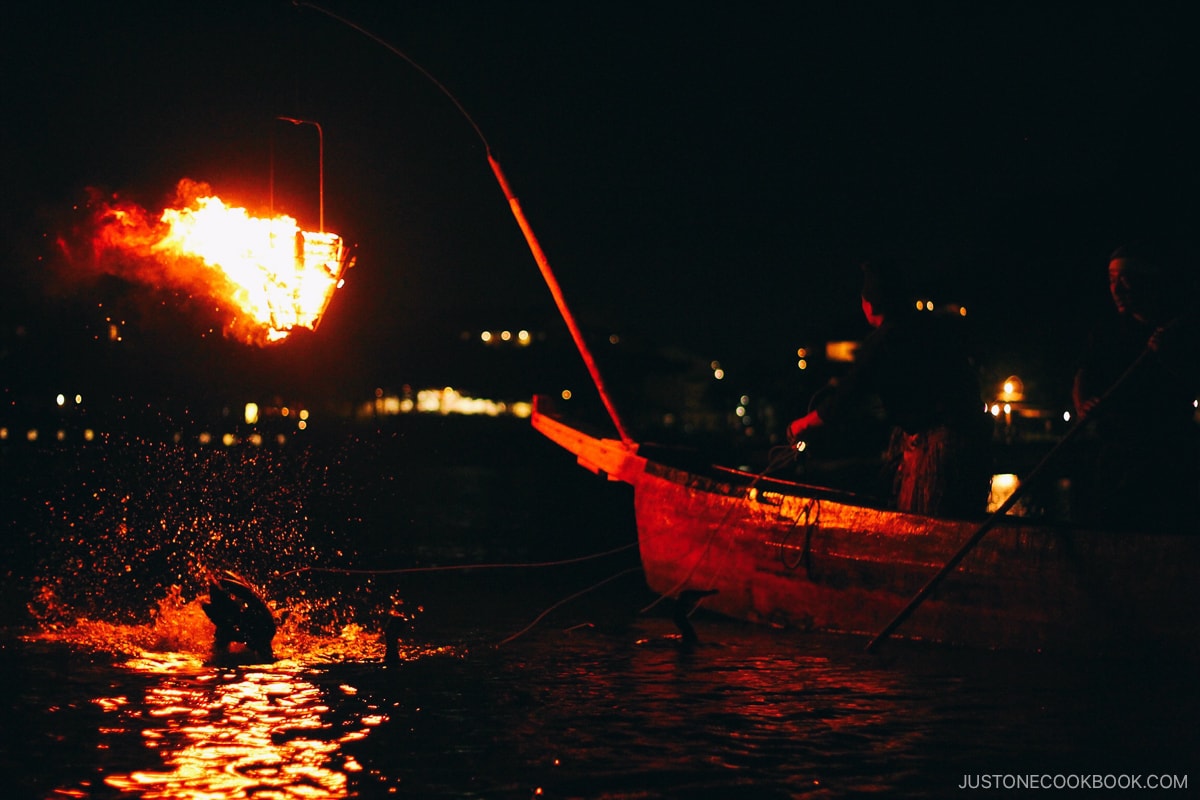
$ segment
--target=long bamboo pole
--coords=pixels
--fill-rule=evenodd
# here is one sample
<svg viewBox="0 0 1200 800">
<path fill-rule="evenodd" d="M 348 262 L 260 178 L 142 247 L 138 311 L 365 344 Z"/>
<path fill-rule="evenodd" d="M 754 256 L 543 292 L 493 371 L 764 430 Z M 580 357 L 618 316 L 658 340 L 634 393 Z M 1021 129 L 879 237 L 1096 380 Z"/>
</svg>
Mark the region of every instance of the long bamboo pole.
<svg viewBox="0 0 1200 800">
<path fill-rule="evenodd" d="M 605 386 L 595 361 L 569 308 L 548 261 L 519 203 L 492 152 L 490 145 L 480 128 L 455 96 L 430 73 L 402 51 L 359 25 L 312 3 L 293 0 L 294 6 L 310 8 L 347 26 L 387 49 L 410 64 L 435 85 L 455 106 L 475 131 L 485 148 L 492 171 L 502 190 L 560 313 L 564 320 L 609 416 L 623 444 L 631 445 L 634 441 L 627 431 Z"/>
<path fill-rule="evenodd" d="M 605 386 L 599 369 L 571 312 L 547 258 L 530 225 L 499 164 L 489 150 L 487 157 L 492 170 L 507 200 L 529 248 L 577 347 L 608 414 L 614 425 L 622 442 L 629 446 L 634 441 L 627 431 Z"/>
</svg>

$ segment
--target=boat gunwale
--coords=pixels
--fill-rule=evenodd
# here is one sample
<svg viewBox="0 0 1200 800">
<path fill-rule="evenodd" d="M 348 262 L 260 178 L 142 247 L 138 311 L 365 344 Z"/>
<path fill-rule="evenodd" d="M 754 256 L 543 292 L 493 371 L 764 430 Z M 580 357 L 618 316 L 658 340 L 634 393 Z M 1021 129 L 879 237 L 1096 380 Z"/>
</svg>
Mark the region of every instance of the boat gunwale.
<svg viewBox="0 0 1200 800">
<path fill-rule="evenodd" d="M 639 449 L 639 453 L 646 461 L 645 472 L 694 490 L 723 495 L 741 500 L 750 500 L 752 490 L 775 493 L 783 496 L 824 500 L 892 515 L 921 519 L 940 524 L 956 524 L 964 528 L 979 527 L 989 521 L 991 514 L 982 513 L 977 517 L 944 517 L 901 511 L 890 507 L 885 500 L 837 488 L 804 483 L 712 463 L 708 464 L 706 470 L 676 466 L 650 455 L 644 455 Z M 1009 514 L 1004 515 L 1002 527 L 1042 531 L 1049 533 L 1082 532 L 1090 529 L 1067 521 Z M 1111 535 L 1147 536 L 1149 531 L 1097 528 L 1096 534 Z M 1155 532 L 1155 535 L 1169 535 L 1174 532 Z"/>
</svg>

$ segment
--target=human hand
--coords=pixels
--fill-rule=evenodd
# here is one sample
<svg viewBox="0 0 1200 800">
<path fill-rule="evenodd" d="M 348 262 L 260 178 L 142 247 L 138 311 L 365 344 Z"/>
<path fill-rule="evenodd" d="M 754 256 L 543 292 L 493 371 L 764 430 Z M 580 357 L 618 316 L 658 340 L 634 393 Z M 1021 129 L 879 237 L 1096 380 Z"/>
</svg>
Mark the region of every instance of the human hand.
<svg viewBox="0 0 1200 800">
<path fill-rule="evenodd" d="M 1147 341 L 1147 348 L 1154 352 L 1159 352 L 1163 344 L 1164 335 L 1168 335 L 1167 326 L 1158 326 Z"/>
</svg>

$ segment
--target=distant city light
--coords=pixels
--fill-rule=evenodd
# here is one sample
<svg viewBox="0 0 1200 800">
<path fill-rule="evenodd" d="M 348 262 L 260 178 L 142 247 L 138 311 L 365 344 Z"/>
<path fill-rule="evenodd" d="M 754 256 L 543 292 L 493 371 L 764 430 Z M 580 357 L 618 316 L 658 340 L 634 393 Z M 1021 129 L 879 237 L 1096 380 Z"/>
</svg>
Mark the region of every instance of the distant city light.
<svg viewBox="0 0 1200 800">
<path fill-rule="evenodd" d="M 375 400 L 360 406 L 360 416 L 375 417 L 412 413 L 448 415 L 452 414 L 467 415 L 529 417 L 532 412 L 532 403 L 528 401 L 508 402 L 465 396 L 451 386 L 438 389 L 428 389 L 417 391 L 415 397 L 390 395 L 378 389 Z M 301 418 L 297 425 L 301 431 L 307 428 L 308 410 L 302 410 L 297 414 Z M 564 397 L 569 398 L 569 392 L 564 392 Z"/>
<path fill-rule="evenodd" d="M 1025 399 L 1024 384 L 1022 380 L 1013 374 L 1004 380 L 998 400 L 1006 402 L 1020 402 Z"/>
<path fill-rule="evenodd" d="M 533 335 L 528 329 L 522 329 L 515 332 L 511 330 L 503 330 L 499 331 L 485 330 L 480 332 L 479 338 L 482 343 L 488 345 L 494 345 L 502 343 L 513 343 L 522 347 L 530 345 L 533 341 Z"/>
<path fill-rule="evenodd" d="M 859 343 L 854 341 L 838 341 L 836 342 L 828 342 L 825 349 L 826 357 L 829 361 L 840 362 L 853 362 Z"/>
</svg>

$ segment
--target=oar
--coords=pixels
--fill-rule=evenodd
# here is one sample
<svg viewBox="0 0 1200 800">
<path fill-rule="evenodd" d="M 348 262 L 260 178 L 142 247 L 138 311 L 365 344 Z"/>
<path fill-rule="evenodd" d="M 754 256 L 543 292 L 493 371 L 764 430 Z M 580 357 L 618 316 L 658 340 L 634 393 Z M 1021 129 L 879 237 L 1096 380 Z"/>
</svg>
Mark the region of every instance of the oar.
<svg viewBox="0 0 1200 800">
<path fill-rule="evenodd" d="M 1053 459 L 1058 452 L 1084 427 L 1086 418 L 1080 418 L 1028 474 L 1014 492 L 988 518 L 914 596 L 910 601 L 866 646 L 866 651 L 870 652 L 882 641 L 889 637 L 921 604 L 937 586 L 1008 512 L 1040 473 Z M 1121 375 L 1101 396 L 1088 414 L 1089 419 L 1124 382 L 1153 350 L 1147 346 Z"/>
</svg>

